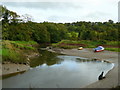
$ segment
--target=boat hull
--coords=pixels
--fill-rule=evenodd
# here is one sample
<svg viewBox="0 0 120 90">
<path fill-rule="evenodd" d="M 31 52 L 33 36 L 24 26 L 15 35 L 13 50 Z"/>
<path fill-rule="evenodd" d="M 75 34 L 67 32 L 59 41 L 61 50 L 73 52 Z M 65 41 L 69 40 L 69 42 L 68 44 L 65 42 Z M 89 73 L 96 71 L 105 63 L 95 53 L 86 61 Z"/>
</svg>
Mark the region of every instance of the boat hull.
<svg viewBox="0 0 120 90">
<path fill-rule="evenodd" d="M 95 52 L 100 52 L 105 50 L 95 50 Z"/>
</svg>

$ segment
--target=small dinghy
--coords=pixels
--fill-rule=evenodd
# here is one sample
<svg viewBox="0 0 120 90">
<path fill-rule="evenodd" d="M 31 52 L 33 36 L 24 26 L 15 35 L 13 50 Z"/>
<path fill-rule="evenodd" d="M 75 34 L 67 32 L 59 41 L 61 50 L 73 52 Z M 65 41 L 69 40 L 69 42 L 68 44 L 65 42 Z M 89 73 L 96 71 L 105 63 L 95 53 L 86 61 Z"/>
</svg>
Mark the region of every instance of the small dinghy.
<svg viewBox="0 0 120 90">
<path fill-rule="evenodd" d="M 96 47 L 98 48 L 94 48 L 94 52 L 99 52 L 104 51 L 104 47 L 100 46 Z"/>
<path fill-rule="evenodd" d="M 82 50 L 83 48 L 84 47 L 79 47 L 78 50 Z"/>
</svg>

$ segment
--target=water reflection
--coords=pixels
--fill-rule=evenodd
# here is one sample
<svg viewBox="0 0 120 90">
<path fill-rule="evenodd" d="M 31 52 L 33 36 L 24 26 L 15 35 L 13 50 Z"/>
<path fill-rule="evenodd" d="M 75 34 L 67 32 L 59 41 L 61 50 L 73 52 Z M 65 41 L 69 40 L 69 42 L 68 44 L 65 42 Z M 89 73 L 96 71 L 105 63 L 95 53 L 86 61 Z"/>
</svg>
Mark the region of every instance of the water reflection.
<svg viewBox="0 0 120 90">
<path fill-rule="evenodd" d="M 32 58 L 30 61 L 30 66 L 32 67 L 36 67 L 36 66 L 45 64 L 49 66 L 56 64 L 60 64 L 62 59 L 58 58 L 56 53 L 53 53 L 45 50 L 41 50 L 39 51 L 41 55 L 35 58 Z"/>
<path fill-rule="evenodd" d="M 23 73 L 23 74 L 11 77 L 3 80 L 3 88 L 29 88 L 30 86 L 33 88 L 78 88 L 85 87 L 85 86 L 90 84 L 98 80 L 98 77 L 101 73 L 103 71 L 105 72 L 104 75 L 111 69 L 113 68 L 114 64 L 109 63 L 105 62 L 92 60 L 88 60 L 88 59 L 75 56 L 59 55 L 46 51 L 41 51 L 42 56 L 34 58 L 35 59 L 31 60 L 31 66 L 35 68 L 33 68 L 27 72 Z"/>
</svg>

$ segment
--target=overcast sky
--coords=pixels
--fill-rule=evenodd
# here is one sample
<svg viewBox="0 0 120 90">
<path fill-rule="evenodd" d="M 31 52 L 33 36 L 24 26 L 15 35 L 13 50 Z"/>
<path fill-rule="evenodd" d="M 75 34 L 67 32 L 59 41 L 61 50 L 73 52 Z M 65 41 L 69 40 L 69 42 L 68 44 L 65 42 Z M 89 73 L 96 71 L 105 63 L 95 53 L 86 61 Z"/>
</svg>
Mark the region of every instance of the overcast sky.
<svg viewBox="0 0 120 90">
<path fill-rule="evenodd" d="M 9 10 L 17 12 L 17 14 L 21 15 L 28 14 L 32 16 L 33 20 L 33 21 L 38 22 L 42 22 L 46 21 L 53 22 L 63 22 L 61 23 L 68 22 L 85 21 L 97 22 L 102 21 L 100 22 L 109 21 L 107 20 L 111 19 L 115 22 L 119 21 L 118 20 L 118 4 L 119 0 L 73 0 L 63 0 L 52 0 L 51 2 L 47 0 L 29 0 L 29 3 L 28 0 L 2 0 L 3 1 L 2 4 L 6 6 Z M 9 1 L 13 1 L 14 2 L 11 2 Z"/>
</svg>

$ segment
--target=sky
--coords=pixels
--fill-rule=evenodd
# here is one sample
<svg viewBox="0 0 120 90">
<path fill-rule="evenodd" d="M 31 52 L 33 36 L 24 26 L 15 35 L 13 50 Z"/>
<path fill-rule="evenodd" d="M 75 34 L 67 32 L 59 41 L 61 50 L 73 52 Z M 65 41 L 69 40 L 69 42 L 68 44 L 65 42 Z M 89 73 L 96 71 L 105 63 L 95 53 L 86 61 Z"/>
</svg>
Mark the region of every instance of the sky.
<svg viewBox="0 0 120 90">
<path fill-rule="evenodd" d="M 119 0 L 118 7 L 118 22 L 120 22 L 120 2 Z"/>
<path fill-rule="evenodd" d="M 56 0 L 4 0 L 0 1 L 2 2 L 1 4 L 6 6 L 7 8 L 8 9 L 17 13 L 17 14 L 22 16 L 23 15 L 27 14 L 33 18 L 31 19 L 35 22 L 43 22 L 45 21 L 59 23 L 73 22 L 82 21 L 100 22 L 104 22 L 109 20 L 110 19 L 117 23 L 118 19 L 118 4 L 119 0 L 58 0 L 60 1 Z"/>
</svg>

